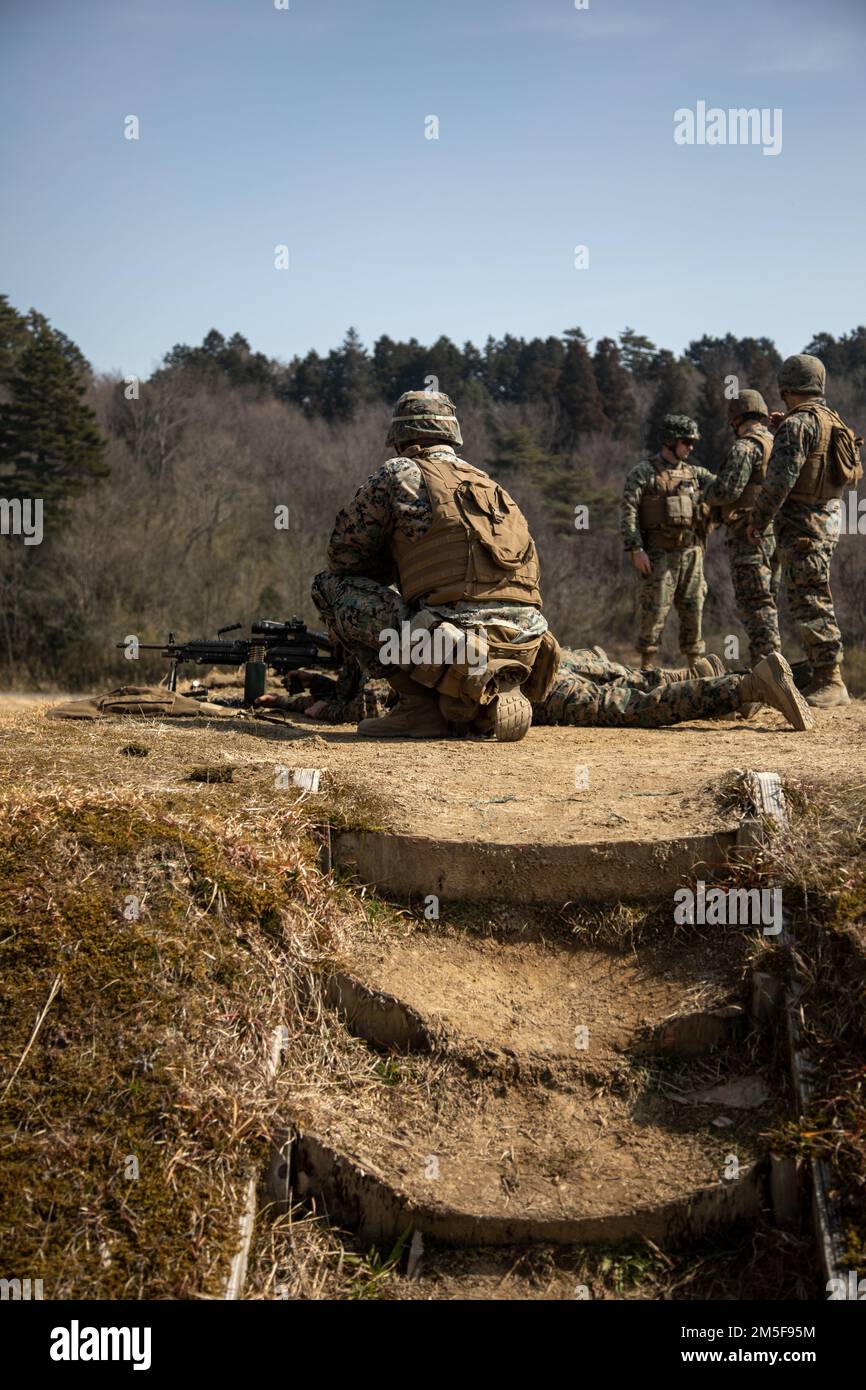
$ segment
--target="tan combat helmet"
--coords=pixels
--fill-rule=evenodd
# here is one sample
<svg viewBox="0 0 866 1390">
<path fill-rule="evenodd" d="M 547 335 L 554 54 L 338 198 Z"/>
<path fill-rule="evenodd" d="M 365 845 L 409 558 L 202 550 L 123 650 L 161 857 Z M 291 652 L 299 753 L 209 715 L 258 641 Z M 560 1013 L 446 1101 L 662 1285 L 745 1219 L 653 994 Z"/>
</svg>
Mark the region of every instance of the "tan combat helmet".
<svg viewBox="0 0 866 1390">
<path fill-rule="evenodd" d="M 446 394 L 438 392 L 410 391 L 403 393 L 396 403 L 386 441 L 387 446 L 399 447 L 411 443 L 427 444 L 442 443 L 460 446 L 463 441 L 453 402 Z"/>
<path fill-rule="evenodd" d="M 780 390 L 788 390 L 798 394 L 824 394 L 826 375 L 824 364 L 816 357 L 805 354 L 799 354 L 786 358 L 778 371 L 778 383 Z"/>
<path fill-rule="evenodd" d="M 745 414 L 757 414 L 769 418 L 769 411 L 763 396 L 758 391 L 750 389 L 742 389 L 736 397 L 728 402 L 728 420 L 734 427 Z"/>
</svg>

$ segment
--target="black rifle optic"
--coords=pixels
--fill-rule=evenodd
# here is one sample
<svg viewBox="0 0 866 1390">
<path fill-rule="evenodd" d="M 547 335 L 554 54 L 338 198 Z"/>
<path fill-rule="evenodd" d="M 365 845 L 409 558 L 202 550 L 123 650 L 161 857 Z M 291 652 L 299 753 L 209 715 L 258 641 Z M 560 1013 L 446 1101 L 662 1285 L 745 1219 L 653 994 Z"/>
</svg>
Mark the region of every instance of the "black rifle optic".
<svg viewBox="0 0 866 1390">
<path fill-rule="evenodd" d="M 264 692 L 266 672 L 269 667 L 279 675 L 306 668 L 339 668 L 342 660 L 325 634 L 308 629 L 300 618 L 294 617 L 286 622 L 263 620 L 251 624 L 251 636 L 224 640 L 225 634 L 241 630 L 240 623 L 218 629 L 216 639 L 200 638 L 178 643 L 171 632 L 167 644 L 139 644 L 138 650 L 156 650 L 171 663 L 165 683 L 170 691 L 176 690 L 178 665 L 191 662 L 208 666 L 245 666 L 244 705 L 251 705 Z M 126 648 L 127 643 L 119 642 L 117 648 Z"/>
</svg>

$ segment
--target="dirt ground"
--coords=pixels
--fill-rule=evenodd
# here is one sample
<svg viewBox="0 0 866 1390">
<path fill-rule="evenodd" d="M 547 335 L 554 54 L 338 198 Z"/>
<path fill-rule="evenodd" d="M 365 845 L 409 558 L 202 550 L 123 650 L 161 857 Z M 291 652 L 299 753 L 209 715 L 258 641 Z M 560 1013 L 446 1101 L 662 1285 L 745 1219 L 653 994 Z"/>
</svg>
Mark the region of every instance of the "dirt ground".
<svg viewBox="0 0 866 1390">
<path fill-rule="evenodd" d="M 475 741 L 377 741 L 357 739 L 353 726 L 324 725 L 297 715 L 284 725 L 244 721 L 106 719 L 94 724 L 46 720 L 43 697 L 0 697 L 0 737 L 13 743 L 19 738 L 25 764 L 32 746 L 35 763 L 44 763 L 47 747 L 37 754 L 34 744 L 47 743 L 73 772 L 76 750 L 96 740 L 106 748 L 144 734 L 152 756 L 139 760 L 119 758 L 110 780 L 158 790 L 177 787 L 189 765 L 206 757 L 235 767 L 237 780 L 249 778 L 273 785 L 274 764 L 321 769 L 368 788 L 385 800 L 395 825 L 405 832 L 471 840 L 562 843 L 658 839 L 705 832 L 724 825 L 711 792 L 724 775 L 736 769 L 779 772 L 782 778 L 805 782 L 860 781 L 866 774 L 866 700 L 857 700 L 845 709 L 815 713 L 815 728 L 804 735 L 793 732 L 773 710 L 749 722 L 695 722 L 658 730 L 535 728 L 517 745 Z"/>
<path fill-rule="evenodd" d="M 583 1060 L 595 1067 L 609 1065 L 646 1030 L 675 1015 L 710 1009 L 736 996 L 736 965 L 742 950 L 735 937 L 703 936 L 697 940 L 628 952 L 575 946 L 535 933 L 536 939 L 513 941 L 451 933 L 444 937 L 437 931 L 414 931 L 396 939 L 391 932 L 366 940 L 356 934 L 351 943 L 348 967 L 370 987 L 399 998 L 424 1018 L 431 1017 L 457 1045 L 470 1049 L 503 1047 L 514 1057 Z M 575 1053 L 576 1028 L 586 1027 L 585 1052 Z"/>
</svg>

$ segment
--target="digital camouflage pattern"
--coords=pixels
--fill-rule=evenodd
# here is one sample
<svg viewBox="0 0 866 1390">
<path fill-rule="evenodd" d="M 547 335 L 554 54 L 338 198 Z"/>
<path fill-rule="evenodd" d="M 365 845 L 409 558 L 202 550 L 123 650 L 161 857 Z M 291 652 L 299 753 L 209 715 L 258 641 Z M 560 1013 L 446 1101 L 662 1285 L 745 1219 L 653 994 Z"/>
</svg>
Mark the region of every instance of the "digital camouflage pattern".
<svg viewBox="0 0 866 1390">
<path fill-rule="evenodd" d="M 704 654 L 705 646 L 702 636 L 702 614 L 707 589 L 703 572 L 703 548 L 698 544 L 685 549 L 667 551 L 655 548 L 647 551 L 653 568 L 649 577 L 636 573 L 639 617 L 638 648 L 647 658 L 657 651 L 670 609 L 675 606 L 679 620 L 681 652 L 689 656 Z M 621 531 L 626 551 L 646 548 L 639 521 L 641 499 L 653 481 L 656 473 L 673 467 L 657 454 L 641 461 L 626 475 L 621 512 Z M 714 481 L 715 474 L 691 461 L 685 461 L 695 476 L 696 485 L 702 490 Z M 684 420 L 688 417 L 665 417 Z"/>
<path fill-rule="evenodd" d="M 626 551 L 644 548 L 644 541 L 639 522 L 640 504 L 644 494 L 653 482 L 657 471 L 670 470 L 674 465 L 668 464 L 660 455 L 656 454 L 638 462 L 630 471 L 625 480 L 620 519 L 620 528 Z M 694 472 L 697 485 L 702 489 L 715 479 L 715 474 L 688 459 L 685 464 Z"/>
<path fill-rule="evenodd" d="M 545 700 L 533 705 L 533 723 L 540 725 L 568 725 L 580 727 L 660 727 L 690 720 L 722 718 L 740 708 L 739 688 L 741 677 L 734 675 L 668 683 L 661 672 L 640 670 L 603 659 L 595 652 L 563 649 L 553 684 Z"/>
<path fill-rule="evenodd" d="M 409 608 L 396 590 L 387 588 L 397 577 L 389 545 L 396 528 L 410 541 L 420 540 L 432 524 L 432 509 L 421 469 L 411 456 L 387 460 L 359 489 L 353 501 L 338 514 L 328 549 L 328 570 L 314 580 L 313 600 L 325 618 L 347 604 L 345 626 L 355 634 L 344 638 L 337 625 L 334 629 L 351 651 L 354 643 L 379 648 L 378 631 L 408 619 L 419 605 Z M 435 613 L 465 629 L 481 624 L 513 624 L 515 642 L 527 641 L 546 632 L 547 624 L 539 609 L 527 604 L 489 604 L 474 599 L 435 607 Z M 423 450 L 426 456 L 456 458 L 455 451 L 448 445 Z M 350 577 L 366 581 L 355 588 L 326 582 Z M 369 636 L 381 616 L 374 643 Z"/>
<path fill-rule="evenodd" d="M 826 381 L 826 371 L 824 365 L 819 358 L 806 354 L 797 354 L 787 358 L 780 366 L 777 378 L 779 389 L 788 389 L 798 393 L 814 392 L 815 393 L 824 393 Z"/>
<path fill-rule="evenodd" d="M 700 545 L 683 550 L 669 551 L 653 549 L 647 552 L 652 565 L 652 573 L 648 576 L 637 574 L 639 616 L 638 647 L 642 654 L 649 656 L 658 650 L 666 620 L 672 606 L 676 609 L 679 622 L 679 645 L 683 654 L 690 657 L 702 655 L 706 649 L 702 634 L 702 617 L 707 588 L 703 570 L 703 550 Z"/>
<path fill-rule="evenodd" d="M 668 414 L 663 417 L 658 432 L 659 442 L 671 446 L 679 439 L 691 440 L 696 442 L 700 440 L 699 428 L 696 422 L 689 417 L 679 414 Z"/>
<path fill-rule="evenodd" d="M 723 506 L 736 503 L 750 481 L 754 471 L 762 462 L 763 456 L 761 447 L 754 439 L 744 436 L 735 439 L 727 453 L 718 473 L 703 488 L 703 498 L 711 506 Z M 745 516 L 733 519 L 727 526 L 728 534 L 744 538 L 749 519 Z M 772 431 L 755 421 L 752 432 L 762 435 L 772 441 Z"/>
<path fill-rule="evenodd" d="M 759 545 L 754 545 L 745 537 L 750 515 L 744 513 L 727 524 L 727 548 L 733 586 L 739 614 L 749 639 L 751 664 L 770 652 L 781 650 L 778 616 L 778 598 L 780 583 L 780 559 L 771 523 Z M 762 461 L 761 446 L 754 440 L 743 436 L 734 441 L 716 477 L 704 490 L 704 500 L 713 507 L 735 504 L 751 479 L 754 470 Z M 773 438 L 770 430 L 756 422 L 753 431 Z M 741 398 L 758 394 L 743 392 Z"/>
<path fill-rule="evenodd" d="M 779 423 L 765 479 L 753 508 L 753 525 L 764 532 L 775 519 L 782 573 L 792 620 L 797 624 L 800 638 L 813 671 L 842 663 L 843 642 L 835 614 L 830 583 L 830 567 L 841 529 L 841 510 L 838 498 L 815 503 L 789 495 L 818 438 L 819 424 L 813 415 L 795 409 Z M 824 396 L 814 396 L 812 400 L 825 405 Z"/>
<path fill-rule="evenodd" d="M 463 441 L 453 402 L 446 394 L 422 391 L 410 391 L 403 394 L 396 403 L 385 444 L 395 448 L 411 442 L 428 443 L 439 441 L 460 446 Z"/>
<path fill-rule="evenodd" d="M 778 603 L 781 579 L 781 562 L 775 536 L 769 531 L 757 546 L 744 539 L 729 537 L 727 543 L 732 582 L 739 615 L 749 640 L 749 665 L 754 666 L 758 660 L 773 651 L 781 651 L 779 628 Z"/>
</svg>

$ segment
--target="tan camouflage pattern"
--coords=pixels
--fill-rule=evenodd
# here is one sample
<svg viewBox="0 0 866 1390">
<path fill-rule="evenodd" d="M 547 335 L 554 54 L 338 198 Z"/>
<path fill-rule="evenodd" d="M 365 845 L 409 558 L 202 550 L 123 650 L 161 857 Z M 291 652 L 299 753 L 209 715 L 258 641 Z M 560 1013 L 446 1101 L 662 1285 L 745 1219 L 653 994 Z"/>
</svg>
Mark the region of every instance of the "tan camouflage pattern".
<svg viewBox="0 0 866 1390">
<path fill-rule="evenodd" d="M 727 550 L 738 613 L 748 637 L 751 664 L 772 651 L 780 651 L 778 601 L 781 573 L 781 564 L 772 525 L 766 530 L 760 543 L 754 546 L 745 536 L 751 514 L 745 513 L 727 524 Z M 754 440 L 743 436 L 733 442 L 716 477 L 703 491 L 704 500 L 711 506 L 735 504 L 751 480 L 754 469 L 762 462 L 761 446 Z M 756 423 L 755 430 L 772 438 L 769 430 Z"/>
<path fill-rule="evenodd" d="M 775 536 L 771 532 L 766 534 L 758 545 L 733 537 L 728 539 L 727 546 L 732 582 L 739 616 L 749 640 L 749 665 L 754 666 L 758 660 L 773 651 L 781 651 L 779 627 L 778 602 L 781 582 L 781 562 Z"/>
<path fill-rule="evenodd" d="M 819 358 L 807 354 L 797 354 L 787 358 L 780 366 L 777 379 L 779 388 L 791 390 L 798 393 L 817 392 L 823 393 L 826 385 L 826 369 Z"/>
<path fill-rule="evenodd" d="M 339 512 L 328 548 L 329 569 L 315 578 L 311 597 L 327 623 L 349 650 L 361 658 L 368 673 L 385 674 L 375 654 L 380 646 L 380 632 L 386 628 L 398 629 L 421 605 L 408 606 L 393 585 L 397 572 L 389 549 L 395 527 L 410 540 L 420 539 L 432 524 L 432 509 L 421 469 L 413 458 L 396 457 L 387 461 L 365 481 L 348 507 Z M 540 637 L 548 628 L 540 609 L 524 603 L 494 604 L 472 599 L 434 607 L 436 614 L 464 629 L 486 626 L 510 626 L 515 644 Z M 451 446 L 441 445 L 423 452 L 431 457 L 457 457 Z"/>
<path fill-rule="evenodd" d="M 651 550 L 647 552 L 653 568 L 649 576 L 637 574 L 639 624 L 637 645 L 643 656 L 650 656 L 658 650 L 667 618 L 672 606 L 676 609 L 679 623 L 679 644 L 681 652 L 688 657 L 702 655 L 706 649 L 702 634 L 702 615 L 707 589 L 703 567 L 703 547 L 695 546 L 681 551 Z"/>
<path fill-rule="evenodd" d="M 620 517 L 620 529 L 626 551 L 644 548 L 645 540 L 640 529 L 639 518 L 640 504 L 645 492 L 653 484 L 656 471 L 667 470 L 673 466 L 665 461 L 658 453 L 639 461 L 630 471 L 625 480 Z M 690 459 L 684 464 L 693 471 L 702 497 L 705 486 L 714 481 L 715 475 Z"/>
<path fill-rule="evenodd" d="M 396 403 L 385 444 L 391 447 L 399 447 L 408 443 L 429 443 L 440 441 L 460 446 L 463 441 L 453 402 L 445 393 L 411 391 L 403 394 Z"/>
<path fill-rule="evenodd" d="M 838 498 L 815 503 L 789 495 L 817 439 L 819 427 L 814 415 L 796 409 L 784 417 L 776 433 L 766 477 L 754 505 L 754 525 L 764 531 L 775 521 L 782 572 L 790 614 L 813 671 L 842 663 L 844 653 L 841 632 L 836 619 L 830 583 L 830 567 L 841 529 L 841 508 Z M 822 396 L 812 398 L 820 404 L 827 404 Z"/>
<path fill-rule="evenodd" d="M 640 670 L 602 659 L 595 652 L 564 649 L 553 685 L 544 701 L 533 705 L 533 723 L 539 725 L 569 725 L 579 727 L 661 727 L 691 720 L 722 718 L 739 708 L 740 676 L 733 675 L 666 684 L 661 672 Z"/>
</svg>

